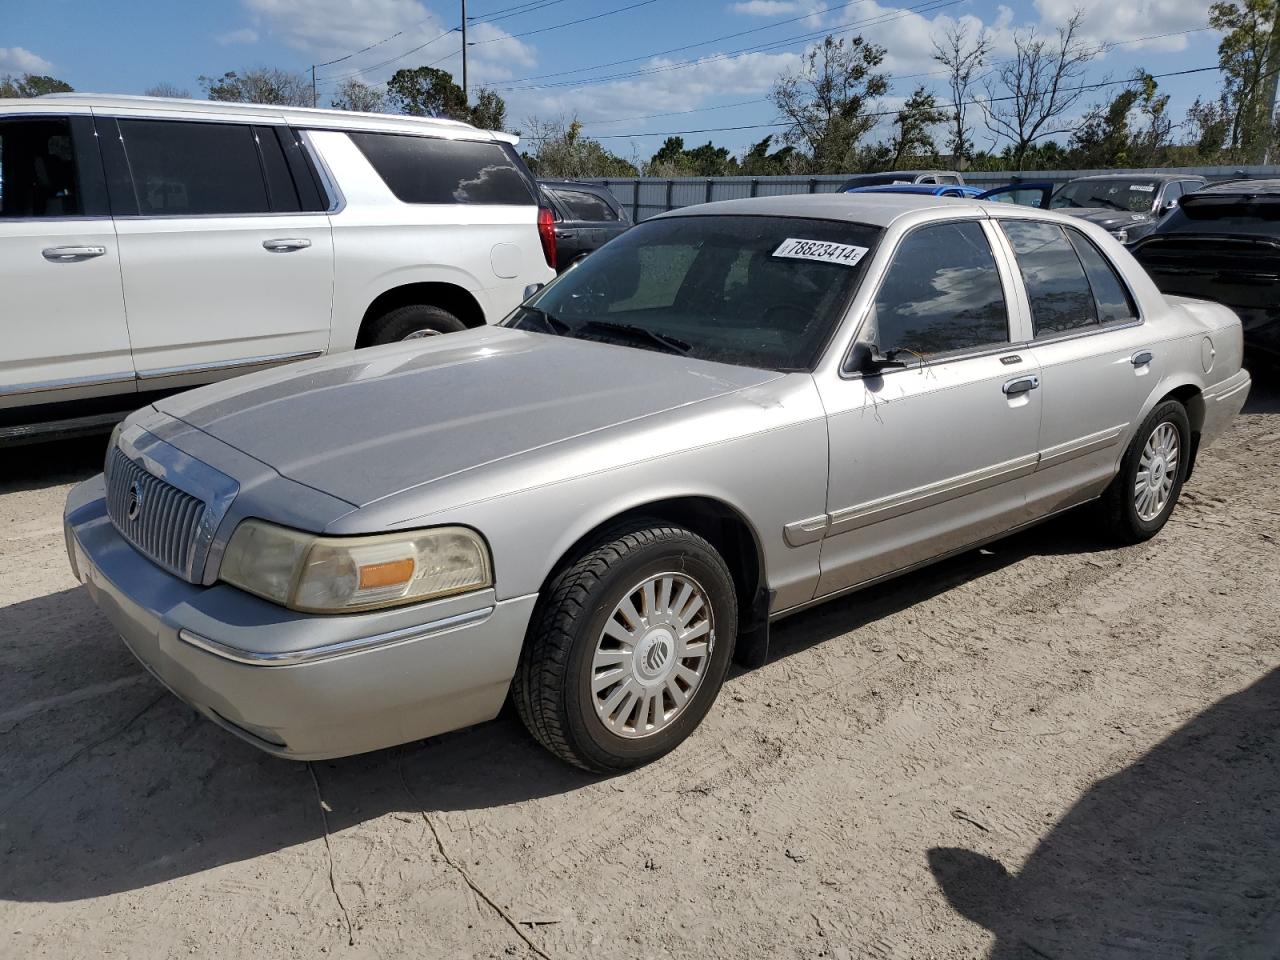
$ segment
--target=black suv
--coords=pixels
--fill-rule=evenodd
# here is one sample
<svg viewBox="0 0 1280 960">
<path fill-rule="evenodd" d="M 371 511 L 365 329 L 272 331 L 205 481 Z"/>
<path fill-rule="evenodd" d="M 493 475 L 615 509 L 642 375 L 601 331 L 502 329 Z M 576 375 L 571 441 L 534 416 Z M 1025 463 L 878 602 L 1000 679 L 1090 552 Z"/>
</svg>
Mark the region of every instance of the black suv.
<svg viewBox="0 0 1280 960">
<path fill-rule="evenodd" d="M 1163 293 L 1217 301 L 1234 309 L 1242 320 L 1246 349 L 1273 362 L 1280 361 L 1280 179 L 1249 181 L 1234 181 L 1207 186 L 1183 197 L 1177 207 L 1150 234 L 1130 248 Z"/>
<path fill-rule="evenodd" d="M 557 269 L 561 273 L 614 237 L 624 232 L 632 226 L 629 216 L 607 188 L 596 184 L 574 181 L 539 180 L 542 191 L 555 216 L 554 230 Z"/>
</svg>

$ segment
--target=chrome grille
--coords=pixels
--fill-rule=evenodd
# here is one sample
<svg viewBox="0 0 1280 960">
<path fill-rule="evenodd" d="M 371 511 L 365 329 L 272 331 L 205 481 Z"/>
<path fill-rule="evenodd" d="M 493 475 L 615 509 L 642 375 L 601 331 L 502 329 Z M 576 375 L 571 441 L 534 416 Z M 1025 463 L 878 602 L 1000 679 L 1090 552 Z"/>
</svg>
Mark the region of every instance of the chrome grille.
<svg viewBox="0 0 1280 960">
<path fill-rule="evenodd" d="M 176 575 L 195 582 L 200 579 L 201 570 L 195 569 L 193 562 L 202 552 L 200 548 L 201 523 L 205 513 L 205 503 L 150 473 L 116 447 L 112 449 L 107 474 L 107 509 L 113 524 L 123 537 L 150 560 Z"/>
</svg>

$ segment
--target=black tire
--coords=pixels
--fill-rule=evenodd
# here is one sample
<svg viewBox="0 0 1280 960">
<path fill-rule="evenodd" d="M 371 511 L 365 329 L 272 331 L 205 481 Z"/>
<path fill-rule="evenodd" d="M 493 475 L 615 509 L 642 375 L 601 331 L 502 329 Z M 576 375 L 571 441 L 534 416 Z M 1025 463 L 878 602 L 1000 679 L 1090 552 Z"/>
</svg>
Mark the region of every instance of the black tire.
<svg viewBox="0 0 1280 960">
<path fill-rule="evenodd" d="M 687 529 L 646 517 L 605 530 L 599 541 L 551 580 L 534 613 L 512 688 L 512 698 L 521 721 L 546 749 L 570 764 L 595 772 L 617 772 L 648 763 L 669 752 L 691 734 L 714 703 L 731 661 L 737 630 L 737 597 L 732 577 L 723 559 L 709 542 Z M 648 578 L 672 571 L 692 578 L 703 588 L 714 617 L 705 673 L 685 704 L 663 729 L 637 739 L 628 739 L 611 731 L 597 713 L 590 685 L 597 642 L 616 605 Z"/>
<path fill-rule="evenodd" d="M 1133 544 L 1149 540 L 1163 528 L 1177 502 L 1190 465 L 1191 437 L 1190 423 L 1185 407 L 1177 400 L 1168 400 L 1159 404 L 1142 422 L 1121 461 L 1120 470 L 1101 498 L 1099 509 L 1103 531 L 1108 538 L 1120 544 Z M 1158 514 L 1147 520 L 1139 515 L 1134 494 L 1145 446 L 1160 425 L 1165 423 L 1171 424 L 1178 434 L 1178 455 L 1175 476 L 1165 504 Z"/>
<path fill-rule="evenodd" d="M 455 315 L 440 307 L 424 304 L 410 304 L 392 309 L 369 323 L 362 338 L 361 346 L 368 346 L 399 342 L 421 331 L 428 331 L 432 334 L 442 334 L 466 330 L 466 325 Z"/>
</svg>

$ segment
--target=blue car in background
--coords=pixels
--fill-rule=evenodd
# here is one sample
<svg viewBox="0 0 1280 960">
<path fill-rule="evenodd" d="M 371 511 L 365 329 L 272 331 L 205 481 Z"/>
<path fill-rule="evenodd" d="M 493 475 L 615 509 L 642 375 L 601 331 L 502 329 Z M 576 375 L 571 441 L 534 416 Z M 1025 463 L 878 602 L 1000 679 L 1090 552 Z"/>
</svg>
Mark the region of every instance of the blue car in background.
<svg viewBox="0 0 1280 960">
<path fill-rule="evenodd" d="M 951 184 L 898 183 L 844 188 L 843 193 L 886 193 L 930 195 L 957 198 L 979 198 L 985 194 L 983 189 L 962 184 Z"/>
</svg>

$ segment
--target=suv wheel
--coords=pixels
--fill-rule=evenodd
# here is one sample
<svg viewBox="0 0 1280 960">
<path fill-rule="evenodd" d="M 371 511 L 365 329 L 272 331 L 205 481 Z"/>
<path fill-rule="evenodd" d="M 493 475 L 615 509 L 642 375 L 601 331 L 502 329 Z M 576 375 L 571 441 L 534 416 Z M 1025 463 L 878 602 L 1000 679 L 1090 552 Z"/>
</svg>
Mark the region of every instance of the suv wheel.
<svg viewBox="0 0 1280 960">
<path fill-rule="evenodd" d="M 728 670 L 737 629 L 736 591 L 726 564 L 709 542 L 687 529 L 650 519 L 614 527 L 581 557 L 553 579 L 534 616 L 513 685 L 513 701 L 522 720 L 541 745 L 571 764 L 596 772 L 618 771 L 645 764 L 667 753 L 690 735 L 712 706 Z"/>
<path fill-rule="evenodd" d="M 416 339 L 464 330 L 466 326 L 462 321 L 450 312 L 439 307 L 423 304 L 410 304 L 393 309 L 372 321 L 367 328 L 363 345 L 369 346 Z"/>
</svg>

